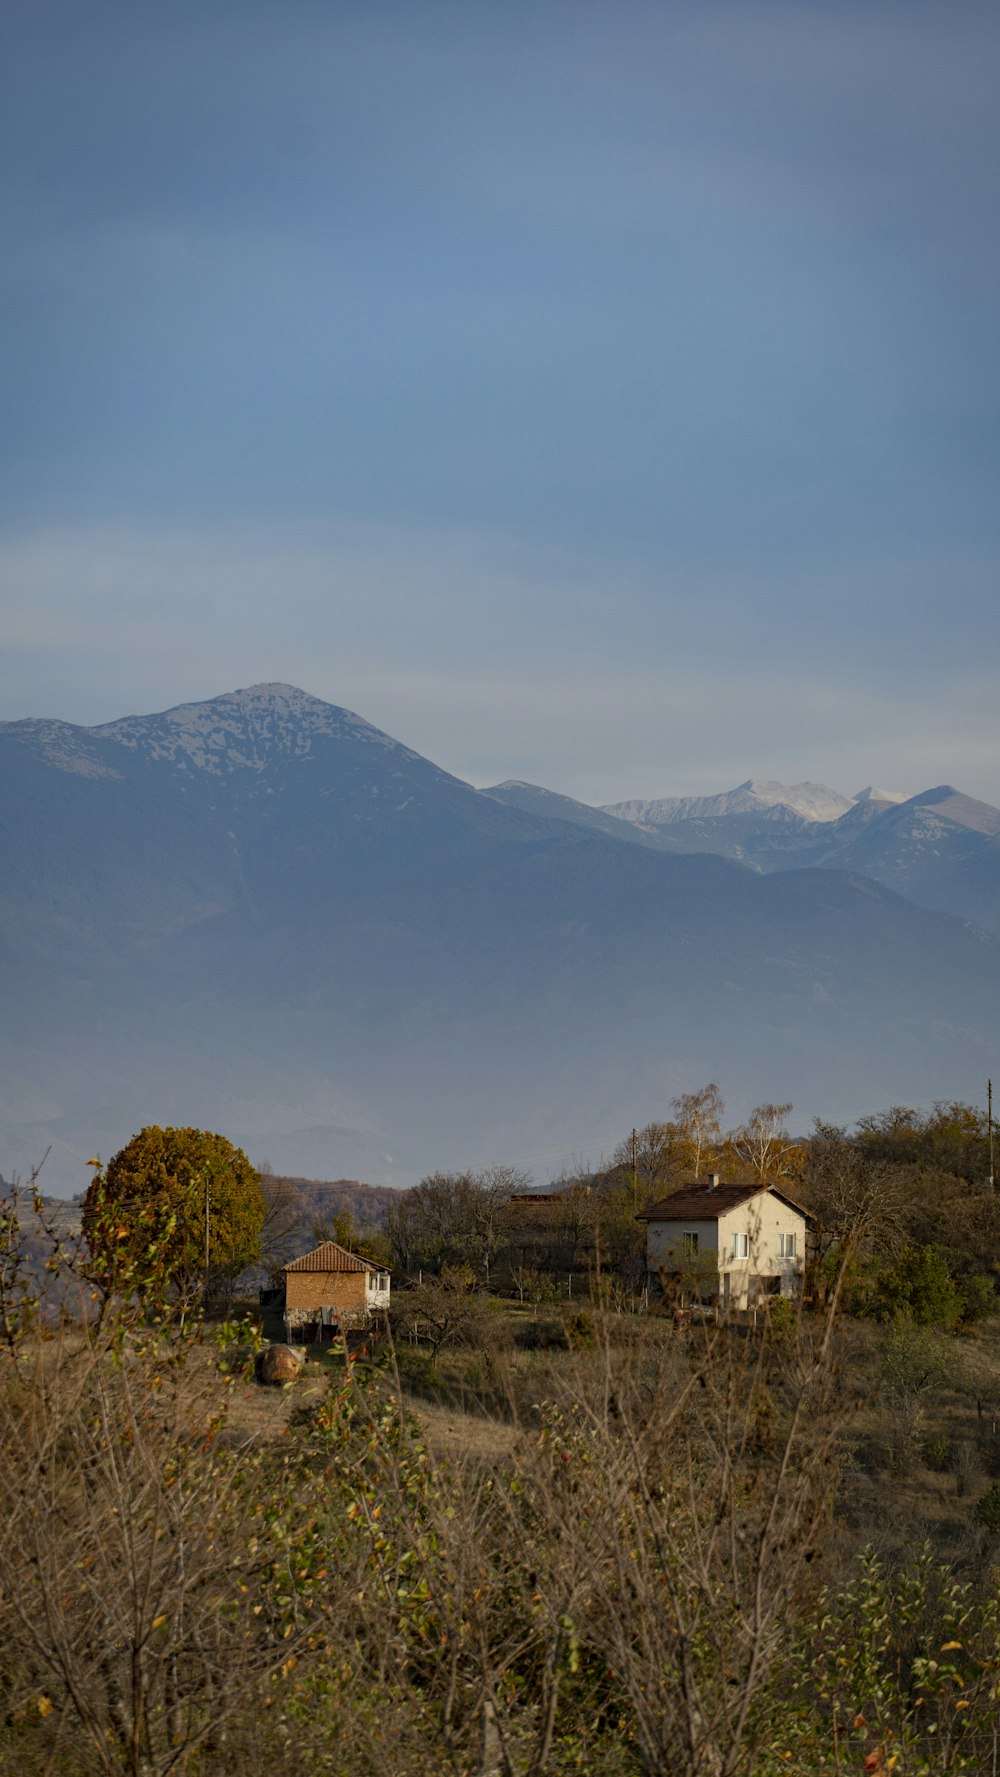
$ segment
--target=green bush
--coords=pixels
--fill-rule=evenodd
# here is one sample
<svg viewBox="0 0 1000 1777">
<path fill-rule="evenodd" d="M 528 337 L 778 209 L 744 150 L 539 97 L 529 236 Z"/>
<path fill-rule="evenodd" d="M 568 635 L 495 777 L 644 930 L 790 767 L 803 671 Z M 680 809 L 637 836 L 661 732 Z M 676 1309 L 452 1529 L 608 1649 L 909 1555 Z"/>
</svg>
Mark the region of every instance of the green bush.
<svg viewBox="0 0 1000 1777">
<path fill-rule="evenodd" d="M 962 1299 L 949 1271 L 944 1255 L 933 1245 L 905 1248 L 896 1263 L 880 1273 L 872 1310 L 881 1320 L 908 1319 L 918 1326 L 955 1327 L 962 1315 Z"/>
<path fill-rule="evenodd" d="M 590 1314 L 584 1310 L 579 1310 L 567 1315 L 563 1323 L 566 1343 L 571 1350 L 583 1350 L 592 1348 L 595 1342 L 596 1330 L 594 1322 Z"/>
<path fill-rule="evenodd" d="M 991 1279 L 984 1275 L 978 1274 L 960 1278 L 958 1282 L 958 1289 L 961 1301 L 961 1321 L 964 1326 L 972 1324 L 997 1310 L 997 1296 Z"/>
<path fill-rule="evenodd" d="M 940 1434 L 928 1440 L 925 1449 L 925 1460 L 928 1467 L 939 1474 L 947 1472 L 954 1467 L 955 1453 L 952 1439 L 945 1434 Z"/>
<path fill-rule="evenodd" d="M 1000 1535 L 1000 1480 L 992 1482 L 978 1503 L 974 1512 L 975 1521 L 992 1536 Z"/>
</svg>

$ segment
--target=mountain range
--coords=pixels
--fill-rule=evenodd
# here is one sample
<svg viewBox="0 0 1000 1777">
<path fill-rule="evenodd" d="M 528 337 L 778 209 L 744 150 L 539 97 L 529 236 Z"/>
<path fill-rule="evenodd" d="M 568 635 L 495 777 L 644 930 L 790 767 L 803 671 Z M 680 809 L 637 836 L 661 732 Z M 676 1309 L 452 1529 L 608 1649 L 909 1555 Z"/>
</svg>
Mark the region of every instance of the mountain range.
<svg viewBox="0 0 1000 1777">
<path fill-rule="evenodd" d="M 89 1155 L 109 1153 L 145 1122 L 194 1123 L 223 1130 L 279 1172 L 406 1182 L 428 1169 L 506 1158 L 544 1173 L 565 1159 L 597 1159 L 635 1123 L 666 1114 L 671 1096 L 717 1077 L 737 1115 L 762 1098 L 793 1099 L 798 1117 L 850 1117 L 892 1102 L 973 1095 L 989 1069 L 1000 954 L 993 934 L 999 815 L 949 789 L 898 801 L 874 793 L 851 800 L 816 786 L 745 785 L 728 796 L 593 808 L 527 784 L 474 789 L 351 713 L 282 684 L 266 684 L 174 710 L 85 728 L 48 719 L 0 724 L 0 975 L 3 992 L 0 1172 L 25 1171 L 47 1150 L 45 1189 L 79 1191 Z"/>
<path fill-rule="evenodd" d="M 909 797 L 870 786 L 850 797 L 813 782 L 793 785 L 749 780 L 732 791 L 710 796 L 625 801 L 597 809 L 524 783 L 503 783 L 489 792 L 525 812 L 543 813 L 610 834 L 609 821 L 618 821 L 649 846 L 676 853 L 705 852 L 723 856 L 763 873 L 794 868 L 842 869 L 865 876 L 930 909 L 951 913 L 1000 934 L 1000 810 L 963 794 L 948 784 Z"/>
</svg>

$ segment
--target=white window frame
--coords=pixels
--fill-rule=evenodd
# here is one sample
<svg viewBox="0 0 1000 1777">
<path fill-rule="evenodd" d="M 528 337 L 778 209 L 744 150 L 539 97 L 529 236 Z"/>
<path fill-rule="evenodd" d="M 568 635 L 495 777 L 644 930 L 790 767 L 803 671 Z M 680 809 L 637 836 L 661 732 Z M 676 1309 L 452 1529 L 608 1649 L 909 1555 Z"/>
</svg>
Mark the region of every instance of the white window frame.
<svg viewBox="0 0 1000 1777">
<path fill-rule="evenodd" d="M 683 1257 L 690 1260 L 698 1257 L 699 1251 L 699 1234 L 695 1231 L 686 1231 L 681 1234 L 681 1249 Z"/>
<path fill-rule="evenodd" d="M 795 1258 L 797 1254 L 797 1232 L 780 1232 L 779 1237 L 779 1257 L 784 1259 Z"/>
<path fill-rule="evenodd" d="M 734 1260 L 750 1258 L 750 1237 L 748 1232 L 732 1232 L 730 1239 L 730 1257 Z"/>
</svg>

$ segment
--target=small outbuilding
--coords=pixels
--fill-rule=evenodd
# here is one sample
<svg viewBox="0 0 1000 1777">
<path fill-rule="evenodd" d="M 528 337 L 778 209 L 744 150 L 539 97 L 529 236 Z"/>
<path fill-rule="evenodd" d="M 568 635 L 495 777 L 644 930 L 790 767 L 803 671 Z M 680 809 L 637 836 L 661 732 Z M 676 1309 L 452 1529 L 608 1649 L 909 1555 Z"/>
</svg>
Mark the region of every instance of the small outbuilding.
<svg viewBox="0 0 1000 1777">
<path fill-rule="evenodd" d="M 330 1240 L 283 1267 L 284 1287 L 283 1312 L 287 1336 L 306 1343 L 334 1337 L 349 1330 L 368 1327 L 377 1314 L 388 1309 L 390 1301 L 390 1273 L 386 1269 Z"/>
<path fill-rule="evenodd" d="M 647 1269 L 658 1276 L 680 1280 L 690 1296 L 734 1308 L 747 1308 L 768 1295 L 794 1295 L 801 1290 L 808 1220 L 805 1212 L 781 1190 L 765 1183 L 724 1185 L 717 1174 L 710 1174 L 704 1183 L 694 1183 L 640 1212 L 637 1219 L 647 1224 Z"/>
</svg>

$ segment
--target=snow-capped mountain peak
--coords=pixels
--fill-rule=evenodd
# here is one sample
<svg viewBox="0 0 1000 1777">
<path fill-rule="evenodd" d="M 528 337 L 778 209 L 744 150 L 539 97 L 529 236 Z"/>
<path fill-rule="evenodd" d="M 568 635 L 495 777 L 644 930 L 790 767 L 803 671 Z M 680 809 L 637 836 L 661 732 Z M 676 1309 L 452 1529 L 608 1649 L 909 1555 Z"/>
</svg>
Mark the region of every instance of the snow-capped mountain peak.
<svg viewBox="0 0 1000 1777">
<path fill-rule="evenodd" d="M 852 800 L 855 805 L 870 803 L 899 804 L 908 800 L 907 793 L 890 791 L 870 785 L 855 794 Z"/>
<path fill-rule="evenodd" d="M 290 684 L 267 681 L 201 702 L 183 704 L 151 717 L 127 717 L 88 731 L 93 736 L 145 754 L 154 761 L 180 763 L 219 777 L 238 770 L 264 771 L 276 756 L 301 757 L 310 753 L 318 736 L 347 739 L 385 748 L 397 748 L 397 743 L 350 710 L 326 703 Z"/>
<path fill-rule="evenodd" d="M 716 819 L 738 814 L 758 814 L 770 809 L 784 809 L 808 822 L 833 822 L 852 807 L 851 799 L 824 785 L 809 781 L 787 786 L 777 781 L 748 779 L 733 790 L 715 795 L 629 801 L 605 806 L 605 812 L 643 825 L 662 826 L 689 820 Z"/>
</svg>

